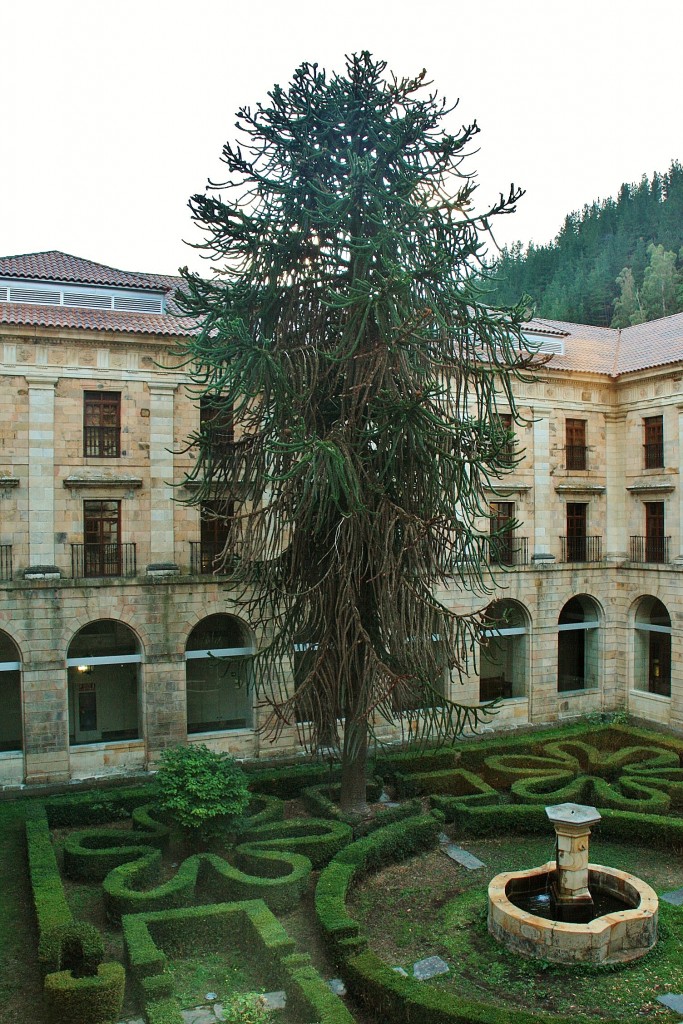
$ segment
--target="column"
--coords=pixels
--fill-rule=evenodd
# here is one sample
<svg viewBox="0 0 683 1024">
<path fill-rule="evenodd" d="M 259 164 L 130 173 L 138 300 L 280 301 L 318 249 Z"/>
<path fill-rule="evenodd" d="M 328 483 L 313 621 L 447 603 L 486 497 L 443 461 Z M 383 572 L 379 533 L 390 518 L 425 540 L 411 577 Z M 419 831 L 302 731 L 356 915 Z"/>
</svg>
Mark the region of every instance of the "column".
<svg viewBox="0 0 683 1024">
<path fill-rule="evenodd" d="M 552 523 L 550 461 L 550 420 L 549 409 L 534 407 L 532 411 L 533 419 L 533 460 L 534 482 L 534 549 L 531 562 L 540 562 L 554 560 L 553 550 Z"/>
<path fill-rule="evenodd" d="M 681 483 L 680 472 L 683 471 L 683 404 L 678 404 L 676 407 L 678 413 L 677 450 L 677 459 L 674 464 L 678 466 L 679 471 L 678 482 L 678 541 L 677 545 L 673 545 L 672 556 L 676 550 L 675 561 L 680 565 L 683 561 L 683 487 Z"/>
<path fill-rule="evenodd" d="M 27 376 L 29 400 L 28 447 L 29 562 L 30 567 L 54 567 L 55 561 L 54 537 L 55 533 L 54 462 L 54 408 L 56 377 Z"/>
<path fill-rule="evenodd" d="M 625 444 L 624 427 L 626 420 L 626 411 L 605 412 L 605 457 L 606 471 L 605 534 L 606 549 L 605 556 L 608 563 L 621 563 L 628 558 L 627 544 L 626 495 L 624 469 Z"/>
<path fill-rule="evenodd" d="M 174 554 L 174 506 L 175 490 L 172 485 L 174 469 L 173 458 L 174 441 L 173 424 L 173 411 L 174 393 L 178 384 L 169 382 L 149 383 L 150 401 L 150 493 L 151 565 L 158 570 L 177 571 Z"/>
</svg>

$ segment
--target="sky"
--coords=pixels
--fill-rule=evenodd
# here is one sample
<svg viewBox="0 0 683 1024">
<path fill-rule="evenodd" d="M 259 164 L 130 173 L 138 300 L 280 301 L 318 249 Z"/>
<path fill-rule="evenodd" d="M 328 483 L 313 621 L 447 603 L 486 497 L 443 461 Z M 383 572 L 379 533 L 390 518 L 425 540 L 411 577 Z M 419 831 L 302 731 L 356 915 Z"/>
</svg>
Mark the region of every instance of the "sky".
<svg viewBox="0 0 683 1024">
<path fill-rule="evenodd" d="M 612 1 L 600 0 L 346 0 L 342 4 L 313 0 L 192 0 L 117 0 L 35 0 L 3 5 L 0 71 L 0 256 L 56 249 L 123 269 L 174 274 L 182 264 L 204 273 L 208 265 L 188 243 L 202 241 L 186 207 L 190 195 L 202 192 L 208 179 L 221 180 L 220 152 L 225 141 L 236 137 L 234 125 L 237 108 L 263 100 L 275 82 L 285 86 L 300 62 L 316 62 L 329 70 L 343 70 L 345 54 L 368 49 L 401 78 L 426 68 L 439 93 L 459 105 L 445 124 L 451 132 L 475 119 L 482 130 L 467 168 L 478 174 L 477 206 L 484 208 L 513 183 L 527 190 L 514 215 L 498 219 L 497 242 L 547 243 L 558 233 L 566 213 L 616 193 L 623 181 L 634 182 L 683 158 L 680 57 L 683 10 L 678 0 Z"/>
</svg>

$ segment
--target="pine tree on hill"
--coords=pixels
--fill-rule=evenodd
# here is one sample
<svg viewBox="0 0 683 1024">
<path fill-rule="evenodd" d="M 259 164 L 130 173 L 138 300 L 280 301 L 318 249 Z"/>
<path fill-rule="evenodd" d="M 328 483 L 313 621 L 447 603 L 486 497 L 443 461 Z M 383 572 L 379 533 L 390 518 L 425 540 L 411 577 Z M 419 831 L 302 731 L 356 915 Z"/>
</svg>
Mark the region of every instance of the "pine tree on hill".
<svg viewBox="0 0 683 1024">
<path fill-rule="evenodd" d="M 643 178 L 636 184 L 622 184 L 616 199 L 596 200 L 581 211 L 568 214 L 555 240 L 544 247 L 530 244 L 525 250 L 520 242 L 505 248 L 491 269 L 492 300 L 503 305 L 515 303 L 525 292 L 535 300 L 537 315 L 555 319 L 621 327 L 683 311 L 683 165 L 674 160 L 666 173 Z"/>
</svg>

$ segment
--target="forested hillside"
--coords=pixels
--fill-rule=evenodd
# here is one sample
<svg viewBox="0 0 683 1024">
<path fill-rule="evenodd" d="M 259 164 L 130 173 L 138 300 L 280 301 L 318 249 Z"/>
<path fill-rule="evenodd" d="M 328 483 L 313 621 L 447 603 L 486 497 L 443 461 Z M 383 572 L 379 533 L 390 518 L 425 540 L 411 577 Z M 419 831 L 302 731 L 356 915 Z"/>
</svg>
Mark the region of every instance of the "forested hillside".
<svg viewBox="0 0 683 1024">
<path fill-rule="evenodd" d="M 568 215 L 556 239 L 546 246 L 529 245 L 525 250 L 520 242 L 504 250 L 492 269 L 492 302 L 503 305 L 515 302 L 525 293 L 533 298 L 537 316 L 605 326 L 623 327 L 683 311 L 683 166 L 675 160 L 668 171 L 633 185 L 623 184 L 616 199 L 598 200 L 582 210 Z"/>
</svg>

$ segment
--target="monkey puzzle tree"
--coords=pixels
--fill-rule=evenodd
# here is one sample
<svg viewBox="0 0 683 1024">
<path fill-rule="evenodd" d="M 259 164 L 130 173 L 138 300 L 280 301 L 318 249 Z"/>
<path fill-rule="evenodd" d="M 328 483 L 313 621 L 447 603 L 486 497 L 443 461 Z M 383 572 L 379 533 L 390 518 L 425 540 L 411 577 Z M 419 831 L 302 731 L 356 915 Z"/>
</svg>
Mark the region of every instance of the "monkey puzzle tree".
<svg viewBox="0 0 683 1024">
<path fill-rule="evenodd" d="M 228 570 L 252 621 L 262 623 L 264 642 L 255 661 L 255 685 L 272 734 L 295 722 L 309 747 L 330 746 L 342 755 L 342 807 L 364 808 L 368 743 L 379 720 L 399 721 L 418 737 L 455 735 L 481 714 L 444 693 L 444 679 L 459 676 L 476 641 L 478 620 L 455 610 L 437 595 L 457 585 L 484 590 L 484 537 L 475 530 L 477 517 L 487 513 L 482 491 L 487 482 L 510 469 L 510 436 L 497 414 L 498 405 L 515 410 L 511 381 L 532 362 L 521 332 L 526 309 L 489 310 L 473 282 L 492 217 L 512 211 L 521 192 L 514 189 L 479 216 L 470 209 L 474 183 L 462 166 L 476 123 L 451 136 L 441 125 L 450 111 L 421 75 L 401 80 L 386 75 L 386 65 L 365 52 L 347 58 L 345 73 L 329 76 L 315 64 L 302 64 L 287 89 L 274 86 L 267 103 L 238 113 L 242 145 L 225 144 L 222 156 L 230 177 L 189 200 L 193 218 L 205 232 L 204 252 L 217 266 L 211 280 L 184 270 L 183 308 L 199 322 L 186 354 L 208 415 L 195 437 L 197 502 L 220 499 L 230 530 Z M 288 672 L 296 649 L 300 654 L 293 687 Z"/>
</svg>

